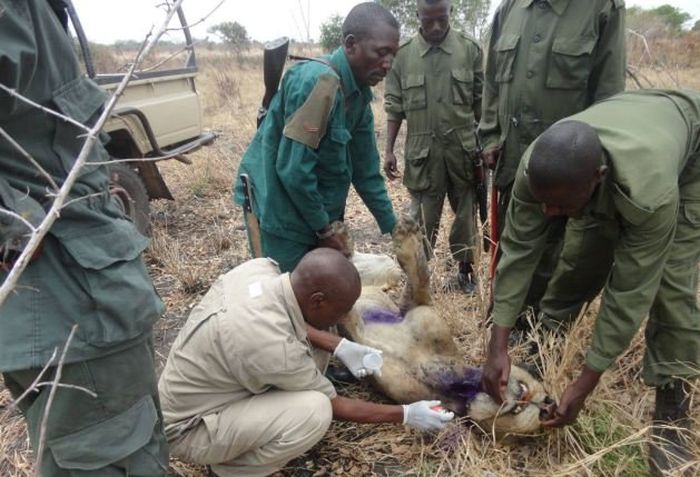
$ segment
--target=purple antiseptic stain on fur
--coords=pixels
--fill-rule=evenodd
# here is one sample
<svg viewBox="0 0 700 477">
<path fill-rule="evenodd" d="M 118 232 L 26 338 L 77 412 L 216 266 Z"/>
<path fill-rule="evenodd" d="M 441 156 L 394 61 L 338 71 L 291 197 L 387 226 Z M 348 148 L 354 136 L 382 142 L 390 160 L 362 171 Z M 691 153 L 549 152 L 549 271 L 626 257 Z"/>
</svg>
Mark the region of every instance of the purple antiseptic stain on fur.
<svg viewBox="0 0 700 477">
<path fill-rule="evenodd" d="M 463 399 L 469 404 L 481 390 L 482 369 L 478 368 L 466 368 L 463 374 L 455 374 L 451 383 L 448 383 L 447 388 L 447 394 L 455 396 Z"/>
<path fill-rule="evenodd" d="M 362 317 L 363 321 L 368 324 L 396 324 L 400 323 L 404 320 L 404 316 L 399 313 L 380 308 L 372 308 L 363 312 Z"/>
</svg>

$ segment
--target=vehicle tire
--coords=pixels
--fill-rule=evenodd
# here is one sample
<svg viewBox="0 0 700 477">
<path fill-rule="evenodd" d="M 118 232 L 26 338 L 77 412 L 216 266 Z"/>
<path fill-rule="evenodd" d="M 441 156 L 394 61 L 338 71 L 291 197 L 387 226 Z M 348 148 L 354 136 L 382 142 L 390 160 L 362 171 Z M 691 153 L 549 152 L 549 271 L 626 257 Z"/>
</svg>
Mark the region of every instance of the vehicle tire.
<svg viewBox="0 0 700 477">
<path fill-rule="evenodd" d="M 125 163 L 117 163 L 109 166 L 110 176 L 110 192 L 116 199 L 116 201 L 126 217 L 133 222 L 139 232 L 146 236 L 150 236 L 150 209 L 149 198 L 145 186 L 142 181 L 137 172 Z"/>
</svg>

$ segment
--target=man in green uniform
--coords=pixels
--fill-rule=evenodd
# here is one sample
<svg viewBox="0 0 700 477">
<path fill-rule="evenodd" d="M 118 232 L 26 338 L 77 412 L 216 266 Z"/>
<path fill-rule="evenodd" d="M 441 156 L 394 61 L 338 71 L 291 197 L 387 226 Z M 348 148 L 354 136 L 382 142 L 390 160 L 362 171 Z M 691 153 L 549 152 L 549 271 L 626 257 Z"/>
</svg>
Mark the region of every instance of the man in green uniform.
<svg viewBox="0 0 700 477">
<path fill-rule="evenodd" d="M 235 201 L 243 204 L 243 190 L 239 173 L 247 173 L 251 179 L 255 202 L 255 212 L 260 222 L 263 254 L 276 260 L 283 271 L 290 271 L 306 252 L 318 245 L 342 250 L 344 245 L 330 226 L 332 222 L 342 220 L 349 188 L 352 184 L 377 221 L 382 233 L 392 233 L 396 220 L 380 171 L 371 106 L 372 94 L 370 88 L 386 77 L 398 48 L 399 26 L 395 19 L 386 9 L 375 3 L 369 2 L 357 5 L 350 11 L 343 24 L 343 46 L 327 57 L 295 65 L 285 74 L 279 91 L 272 99 L 267 115 L 242 160 L 235 188 Z"/>
<path fill-rule="evenodd" d="M 488 45 L 483 100 L 483 111 L 479 127 L 484 147 L 484 163 L 495 171 L 494 181 L 498 191 L 497 234 L 502 231 L 515 173 L 523 152 L 534 139 L 556 121 L 581 111 L 598 101 L 624 90 L 625 54 L 624 0 L 504 0 L 495 13 Z M 526 304 L 536 308 L 545 290 L 560 249 L 565 219 L 551 228 L 550 245 L 534 278 Z"/>
<path fill-rule="evenodd" d="M 122 214 L 109 192 L 106 167 L 87 165 L 81 172 L 58 219 L 44 239 L 40 250 L 21 276 L 18 286 L 0 307 L 0 366 L 5 384 L 15 399 L 28 390 L 56 349 L 62 349 L 74 324 L 78 326 L 62 369 L 61 384 L 81 387 L 95 393 L 96 397 L 76 388 L 58 387 L 49 414 L 42 465 L 36 472 L 43 476 L 154 476 L 167 474 L 167 447 L 161 421 L 151 338 L 152 325 L 163 309 L 140 255 L 149 243 Z M 0 137 L 0 282 L 4 280 L 31 233 L 25 223 L 6 212 L 14 212 L 36 227 L 52 202 L 49 181 L 26 156 L 30 155 L 57 184 L 63 183 L 84 142 L 84 130 L 0 91 L 0 128 L 17 142 L 17 146 Z M 80 73 L 74 47 L 46 0 L 1 0 L 0 5 L 0 83 L 37 103 L 87 125 L 95 123 L 107 95 Z M 31 443 L 36 448 L 50 388 L 42 385 L 18 403 L 26 419 Z M 108 155 L 100 144 L 91 152 L 89 161 L 107 161 Z M 55 362 L 41 380 L 49 382 L 56 371 Z"/>
<path fill-rule="evenodd" d="M 407 121 L 407 132 L 403 181 L 411 195 L 411 212 L 417 222 L 423 224 L 431 245 L 434 247 L 446 194 L 455 216 L 450 233 L 450 248 L 453 258 L 459 263 L 458 284 L 465 292 L 474 293 L 476 284 L 472 267 L 475 238 L 478 234 L 475 217 L 475 188 L 473 171 L 475 158 L 474 122 L 480 119 L 483 75 L 481 48 L 474 39 L 452 28 L 449 21 L 452 8 L 450 0 L 417 0 L 417 15 L 420 21 L 419 32 L 402 44 L 387 79 L 385 89 L 385 107 L 387 114 L 387 137 L 384 170 L 389 179 L 398 178 L 394 145 L 403 120 Z"/>
<path fill-rule="evenodd" d="M 696 301 L 700 252 L 700 93 L 649 90 L 619 94 L 552 126 L 528 148 L 517 172 L 501 244 L 503 255 L 497 269 L 494 286 L 493 328 L 483 380 L 485 388 L 495 399 L 500 397 L 509 372 L 507 349 L 508 336 L 527 293 L 529 283 L 545 247 L 551 217 L 570 217 L 561 258 L 548 292 L 565 304 L 591 298 L 604 286 L 602 298 L 583 372 L 564 392 L 554 418 L 545 425 L 562 426 L 573 422 L 602 374 L 627 347 L 648 313 L 643 376 L 646 383 L 656 387 L 655 423 L 689 428 L 687 385 L 682 381 L 696 377 L 700 368 L 700 312 Z M 672 456 L 683 462 L 690 457 L 677 429 L 654 426 L 654 435 L 667 440 L 652 447 L 650 463 L 655 472 L 673 468 Z M 568 294 L 572 283 L 577 284 L 578 294 Z M 580 223 L 596 225 L 584 229 Z"/>
<path fill-rule="evenodd" d="M 323 373 L 331 352 L 355 373 L 364 369 L 363 357 L 380 351 L 349 341 L 322 330 L 337 323 L 351 309 L 361 292 L 359 273 L 340 252 L 326 248 L 318 248 L 305 255 L 291 273 L 281 273 L 275 261 L 263 258 L 248 261 L 220 277 L 191 314 L 172 347 L 159 383 L 167 431 L 174 455 L 187 461 L 212 465 L 212 470 L 220 477 L 269 475 L 283 467 L 285 463 L 305 452 L 322 439 L 333 419 L 377 423 L 384 422 L 403 423 L 422 430 L 439 430 L 455 415 L 435 408 L 440 401 L 419 401 L 406 405 L 380 404 L 339 396 Z"/>
</svg>

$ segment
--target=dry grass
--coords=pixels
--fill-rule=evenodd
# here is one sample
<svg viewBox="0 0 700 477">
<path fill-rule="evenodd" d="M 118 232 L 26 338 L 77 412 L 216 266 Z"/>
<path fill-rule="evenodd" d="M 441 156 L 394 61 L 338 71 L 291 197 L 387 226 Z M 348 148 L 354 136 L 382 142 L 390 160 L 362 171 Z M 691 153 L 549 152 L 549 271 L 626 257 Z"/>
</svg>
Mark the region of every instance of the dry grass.
<svg viewBox="0 0 700 477">
<path fill-rule="evenodd" d="M 426 435 L 395 425 L 360 425 L 349 423 L 334 423 L 324 440 L 307 454 L 291 462 L 280 475 L 297 476 L 435 475 L 516 476 L 646 476 L 647 427 L 653 407 L 653 392 L 639 381 L 644 340 L 640 334 L 615 367 L 606 373 L 575 426 L 495 443 L 487 430 L 471 429 L 459 421 L 437 436 Z M 214 146 L 196 153 L 193 167 L 171 161 L 160 166 L 176 200 L 153 203 L 153 242 L 146 256 L 157 287 L 167 305 L 167 312 L 157 325 L 156 340 L 160 367 L 164 362 L 170 345 L 190 310 L 217 276 L 249 258 L 240 209 L 232 206 L 230 188 L 238 163 L 255 129 L 255 116 L 262 90 L 259 52 L 240 57 L 213 52 L 199 52 L 202 71 L 198 86 L 201 91 L 206 124 L 222 134 Z M 445 226 L 439 235 L 433 269 L 437 309 L 452 327 L 457 344 L 470 362 L 481 364 L 488 331 L 484 327 L 486 257 L 481 261 L 481 294 L 473 299 L 441 290 L 455 272 L 448 251 Z M 545 385 L 554 396 L 560 396 L 567 384 L 578 374 L 588 342 L 597 307 L 595 303 L 563 341 L 542 342 Z M 0 476 L 31 476 L 31 456 L 22 420 L 16 411 L 0 413 Z M 355 235 L 356 248 L 361 251 L 389 252 L 389 239 L 380 236 L 374 221 L 353 192 L 346 215 Z M 379 401 L 385 400 L 366 383 L 339 388 L 342 394 Z M 397 211 L 406 206 L 409 197 L 399 183 L 389 184 L 390 195 Z M 201 468 L 173 460 L 172 475 L 204 476 Z M 383 143 L 384 116 L 379 98 L 374 102 L 380 150 Z M 699 88 L 697 69 L 677 74 L 683 85 Z M 512 350 L 515 362 L 525 356 L 526 344 Z M 0 387 L 0 407 L 9 404 L 9 394 Z M 700 435 L 694 434 L 695 455 L 700 455 Z M 666 75 L 647 73 L 662 84 Z M 699 407 L 693 406 L 693 419 L 700 419 Z M 451 222 L 450 214 L 446 209 L 443 224 Z M 374 93 L 381 99 L 381 85 Z"/>
</svg>

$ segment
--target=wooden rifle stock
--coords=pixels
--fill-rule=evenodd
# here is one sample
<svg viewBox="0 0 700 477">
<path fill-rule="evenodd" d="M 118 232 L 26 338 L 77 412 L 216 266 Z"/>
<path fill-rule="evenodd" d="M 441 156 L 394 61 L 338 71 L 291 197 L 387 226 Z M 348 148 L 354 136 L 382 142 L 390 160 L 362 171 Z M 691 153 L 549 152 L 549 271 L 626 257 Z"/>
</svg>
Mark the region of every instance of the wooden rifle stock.
<svg viewBox="0 0 700 477">
<path fill-rule="evenodd" d="M 243 208 L 244 210 L 244 218 L 246 222 L 247 231 L 253 256 L 255 258 L 263 257 L 260 228 L 258 219 L 255 213 L 253 207 L 254 200 L 252 188 L 248 174 L 242 173 L 244 174 L 240 174 L 240 179 L 243 186 L 244 196 Z"/>
</svg>

